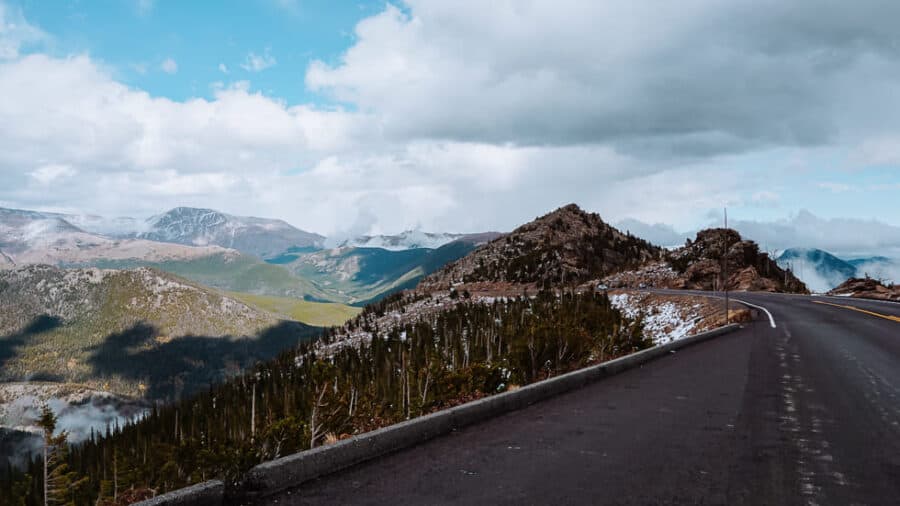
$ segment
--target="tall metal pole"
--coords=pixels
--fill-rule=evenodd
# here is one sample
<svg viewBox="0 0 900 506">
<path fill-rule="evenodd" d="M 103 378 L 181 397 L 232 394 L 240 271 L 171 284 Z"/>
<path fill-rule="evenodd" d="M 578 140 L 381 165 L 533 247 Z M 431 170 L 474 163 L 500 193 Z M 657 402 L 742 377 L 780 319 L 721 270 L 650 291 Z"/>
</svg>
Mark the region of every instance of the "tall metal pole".
<svg viewBox="0 0 900 506">
<path fill-rule="evenodd" d="M 726 326 L 729 324 L 729 305 L 728 282 L 728 250 L 729 250 L 727 238 L 728 234 L 728 229 L 727 206 L 724 209 L 725 240 L 724 263 L 724 281 L 725 303 Z"/>
</svg>

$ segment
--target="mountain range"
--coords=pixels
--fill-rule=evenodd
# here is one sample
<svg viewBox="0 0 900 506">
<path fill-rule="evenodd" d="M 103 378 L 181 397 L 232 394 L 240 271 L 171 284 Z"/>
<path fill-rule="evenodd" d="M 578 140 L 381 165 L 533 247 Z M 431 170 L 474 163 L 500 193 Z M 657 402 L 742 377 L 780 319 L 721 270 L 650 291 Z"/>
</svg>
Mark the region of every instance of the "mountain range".
<svg viewBox="0 0 900 506">
<path fill-rule="evenodd" d="M 133 259 L 151 262 L 194 259 L 224 252 L 224 248 L 216 246 L 194 247 L 164 243 L 142 239 L 127 239 L 113 238 L 88 232 L 74 225 L 59 215 L 0 208 L 0 263 L 10 266 L 36 264 L 85 264 L 100 260 L 118 260 Z"/>
<path fill-rule="evenodd" d="M 0 328 L 0 382 L 41 379 L 60 384 L 83 384 L 86 390 L 176 402 L 158 405 L 139 421 L 140 428 L 91 437 L 80 446 L 95 460 L 82 471 L 90 483 L 92 504 L 104 493 L 101 470 L 111 458 L 93 447 L 124 448 L 121 434 L 136 434 L 129 447 L 147 449 L 149 461 L 133 453 L 114 453 L 126 487 L 169 489 L 234 470 L 347 435 L 374 429 L 652 346 L 642 311 L 625 312 L 598 286 L 600 280 L 662 263 L 682 281 L 681 288 L 709 288 L 719 276 L 719 258 L 729 265 L 733 285 L 750 289 L 803 292 L 806 288 L 733 230 L 704 230 L 684 248 L 670 252 L 608 225 L 599 216 L 569 204 L 505 234 L 457 237 L 439 247 L 396 250 L 347 246 L 313 251 L 298 245 L 267 261 L 229 248 L 192 262 L 209 262 L 189 269 L 209 275 L 246 260 L 304 279 L 320 290 L 365 301 L 366 292 L 349 292 L 361 286 L 381 294 L 407 286 L 413 288 L 369 303 L 359 314 L 325 331 L 282 319 L 293 310 L 283 299 L 211 288 L 158 269 L 142 267 L 119 270 L 28 265 L 0 270 L 0 306 L 12 309 Z M 211 458 L 191 464 L 199 471 L 162 484 L 151 469 L 167 450 L 177 465 L 189 466 L 184 457 L 205 452 Z"/>
<path fill-rule="evenodd" d="M 793 248 L 783 251 L 777 258 L 778 264 L 784 268 L 789 268 L 815 292 L 824 293 L 835 288 L 851 278 L 862 278 L 867 276 L 891 282 L 900 278 L 900 263 L 886 257 L 880 256 L 851 258 L 846 260 L 842 259 L 835 255 L 819 249 L 797 248 Z"/>
<path fill-rule="evenodd" d="M 109 219 L 103 217 L 4 209 L 0 209 L 0 268 L 41 263 L 66 267 L 94 267 L 124 269 L 144 266 L 160 269 L 218 289 L 262 296 L 295 298 L 360 305 L 412 285 L 447 262 L 462 257 L 483 241 L 498 237 L 497 233 L 457 234 L 410 231 L 395 235 L 369 236 L 342 240 L 338 249 L 324 249 L 326 237 L 298 229 L 281 220 L 236 216 L 208 209 L 179 207 L 143 221 L 125 217 Z"/>
</svg>

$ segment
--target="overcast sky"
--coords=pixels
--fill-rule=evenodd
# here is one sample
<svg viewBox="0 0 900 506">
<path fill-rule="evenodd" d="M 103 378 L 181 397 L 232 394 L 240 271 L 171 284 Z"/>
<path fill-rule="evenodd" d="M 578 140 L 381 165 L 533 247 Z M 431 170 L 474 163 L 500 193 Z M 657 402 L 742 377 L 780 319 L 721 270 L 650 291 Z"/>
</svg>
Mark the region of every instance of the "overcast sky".
<svg viewBox="0 0 900 506">
<path fill-rule="evenodd" d="M 900 250 L 900 1 L 723 1 L 715 0 L 588 2 L 582 0 L 350 2 L 267 0 L 222 3 L 218 8 L 178 1 L 40 2 L 0 0 L 0 206 L 143 217 L 180 205 L 210 207 L 237 214 L 282 218 L 301 228 L 325 234 L 393 232 L 414 227 L 438 231 L 506 230 L 571 201 L 614 221 L 633 219 L 681 232 L 711 224 L 726 204 L 734 221 L 768 236 L 759 241 L 822 243 L 847 251 L 867 237 L 865 249 Z"/>
</svg>

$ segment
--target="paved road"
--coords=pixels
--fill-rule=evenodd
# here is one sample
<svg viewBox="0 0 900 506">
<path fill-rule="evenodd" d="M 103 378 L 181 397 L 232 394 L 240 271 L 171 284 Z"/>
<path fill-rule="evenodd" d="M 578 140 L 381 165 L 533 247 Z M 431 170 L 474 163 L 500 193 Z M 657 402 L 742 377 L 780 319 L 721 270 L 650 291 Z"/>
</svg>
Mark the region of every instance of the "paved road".
<svg viewBox="0 0 900 506">
<path fill-rule="evenodd" d="M 764 314 L 738 332 L 689 348 L 585 388 L 319 480 L 265 500 L 266 504 L 805 504 L 898 504 L 900 500 L 900 305 L 835 298 L 740 293 L 737 298 L 769 309 L 777 327 L 773 328 Z"/>
</svg>

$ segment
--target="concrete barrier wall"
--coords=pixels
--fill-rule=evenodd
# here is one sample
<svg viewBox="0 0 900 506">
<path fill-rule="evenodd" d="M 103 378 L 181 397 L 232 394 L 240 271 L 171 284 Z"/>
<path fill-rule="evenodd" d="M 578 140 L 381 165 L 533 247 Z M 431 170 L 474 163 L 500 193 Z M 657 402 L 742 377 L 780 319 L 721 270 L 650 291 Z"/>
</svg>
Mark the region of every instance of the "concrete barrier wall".
<svg viewBox="0 0 900 506">
<path fill-rule="evenodd" d="M 177 506 L 186 505 L 209 506 L 217 506 L 222 504 L 224 499 L 224 482 L 217 480 L 212 480 L 189 487 L 170 492 L 151 499 L 135 503 L 136 506 Z"/>
<path fill-rule="evenodd" d="M 456 429 L 525 407 L 539 401 L 582 387 L 591 382 L 638 366 L 673 351 L 737 330 L 741 326 L 733 324 L 715 330 L 641 351 L 633 354 L 525 386 L 517 390 L 495 395 L 346 439 L 333 444 L 298 453 L 258 465 L 248 472 L 238 492 L 248 497 L 269 495 L 374 458 L 418 444 Z"/>
</svg>

